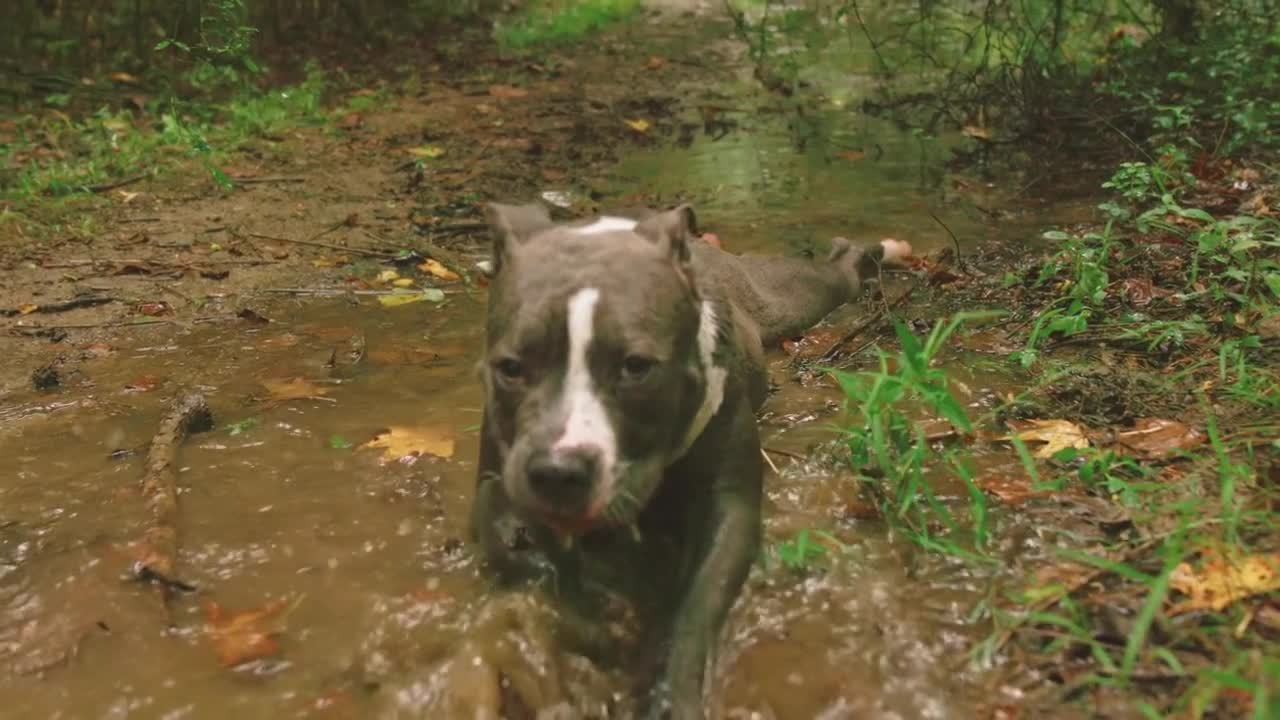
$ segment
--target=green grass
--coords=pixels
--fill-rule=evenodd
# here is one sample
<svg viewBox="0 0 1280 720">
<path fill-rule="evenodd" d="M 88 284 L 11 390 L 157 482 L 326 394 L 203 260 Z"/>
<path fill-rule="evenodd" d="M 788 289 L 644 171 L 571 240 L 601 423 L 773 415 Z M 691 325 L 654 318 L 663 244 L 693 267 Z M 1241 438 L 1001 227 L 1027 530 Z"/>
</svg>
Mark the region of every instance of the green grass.
<svg viewBox="0 0 1280 720">
<path fill-rule="evenodd" d="M 640 0 L 537 0 L 515 17 L 499 25 L 496 31 L 496 39 L 501 47 L 520 50 L 543 45 L 551 45 L 576 41 L 611 24 L 624 20 L 637 12 L 641 6 Z"/>
</svg>

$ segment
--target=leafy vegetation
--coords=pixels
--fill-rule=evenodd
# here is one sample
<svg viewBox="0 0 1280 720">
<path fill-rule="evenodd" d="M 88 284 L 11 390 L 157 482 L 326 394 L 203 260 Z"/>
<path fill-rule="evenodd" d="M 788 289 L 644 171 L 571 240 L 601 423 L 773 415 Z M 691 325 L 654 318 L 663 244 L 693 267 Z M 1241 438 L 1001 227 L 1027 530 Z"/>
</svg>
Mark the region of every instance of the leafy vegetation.
<svg viewBox="0 0 1280 720">
<path fill-rule="evenodd" d="M 1046 230 L 1027 244 L 1043 249 L 1038 260 L 997 278 L 969 278 L 933 298 L 938 305 L 1012 309 L 1003 335 L 1021 349 L 1008 355 L 1006 373 L 1023 379 L 1023 391 L 977 419 L 960 407 L 944 369 L 965 329 L 961 317 L 894 322 L 897 351 L 880 350 L 871 370 L 833 370 L 857 417 L 845 431 L 850 461 L 889 526 L 921 547 L 985 567 L 992 564 L 1007 505 L 1097 497 L 1113 507 L 1120 527 L 1071 543 L 1028 578 L 1006 578 L 987 607 L 994 631 L 973 653 L 984 662 L 1016 645 L 1019 656 L 1065 678 L 1052 697 L 1089 703 L 1088 688 L 1121 694 L 1146 717 L 1273 717 L 1280 676 L 1274 628 L 1252 628 L 1257 613 L 1272 613 L 1280 566 L 1275 470 L 1280 452 L 1280 345 L 1280 221 L 1277 217 L 1274 118 L 1280 117 L 1280 36 L 1272 3 L 1230 2 L 1209 14 L 1195 3 L 1010 3 L 992 0 L 971 4 L 735 3 L 735 23 L 766 88 L 803 95 L 817 59 L 843 55 L 874 68 L 877 96 L 864 106 L 928 135 L 959 131 L 972 140 L 957 156 L 985 171 L 994 162 L 1046 161 L 1046 151 L 1064 175 L 1090 170 L 1052 151 L 1073 151 L 1093 165 L 1110 165 L 1095 223 Z M 994 452 L 1013 452 L 1021 472 L 994 478 L 983 462 Z M 945 419 L 963 442 L 926 437 L 936 420 Z"/>
<path fill-rule="evenodd" d="M 540 0 L 510 20 L 499 25 L 496 31 L 497 40 L 502 46 L 518 50 L 538 45 L 561 43 L 582 38 L 590 33 L 630 16 L 640 9 L 641 3 L 637 0 Z"/>
</svg>

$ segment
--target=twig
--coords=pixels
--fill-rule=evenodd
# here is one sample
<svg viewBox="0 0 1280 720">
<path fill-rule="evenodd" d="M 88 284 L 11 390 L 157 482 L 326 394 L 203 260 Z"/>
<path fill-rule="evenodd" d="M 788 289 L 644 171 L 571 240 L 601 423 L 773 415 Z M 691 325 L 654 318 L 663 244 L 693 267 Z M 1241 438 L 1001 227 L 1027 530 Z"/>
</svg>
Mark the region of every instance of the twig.
<svg viewBox="0 0 1280 720">
<path fill-rule="evenodd" d="M 936 214 L 930 212 L 930 217 L 942 227 L 952 239 L 956 254 L 955 263 L 957 267 L 962 267 L 962 259 L 960 245 L 957 237 L 945 223 L 938 218 Z"/>
<path fill-rule="evenodd" d="M 90 307 L 119 301 L 118 298 L 103 296 L 88 296 L 75 298 L 65 301 L 38 305 L 31 313 L 57 313 L 79 308 Z M 0 309 L 0 316 L 11 317 L 23 314 L 20 309 Z"/>
<path fill-rule="evenodd" d="M 385 259 L 391 259 L 397 256 L 393 253 L 355 247 L 346 247 L 334 244 L 274 236 L 257 233 L 245 233 L 250 237 L 259 239 L 317 247 Z"/>
<path fill-rule="evenodd" d="M 296 183 L 305 182 L 307 178 L 299 176 L 274 176 L 252 177 L 232 177 L 227 178 L 233 183 L 242 185 L 255 184 L 280 183 Z"/>
<path fill-rule="evenodd" d="M 132 184 L 146 178 L 146 175 L 138 175 L 113 182 L 87 186 L 84 189 L 89 192 L 97 194 Z"/>
<path fill-rule="evenodd" d="M 454 235 L 467 234 L 484 230 L 488 228 L 487 224 L 480 222 L 468 222 L 439 226 L 428 226 L 426 228 L 432 237 L 448 237 Z"/>
<path fill-rule="evenodd" d="M 43 331 L 54 330 L 79 329 L 91 329 L 121 327 L 142 326 L 160 324 L 172 324 L 174 320 L 157 318 L 149 318 L 129 321 L 113 321 L 98 323 L 66 324 L 55 325 L 21 326 L 13 327 L 11 331 L 21 335 L 36 335 Z"/>
<path fill-rule="evenodd" d="M 179 444 L 190 434 L 210 429 L 214 420 L 203 395 L 192 393 L 179 398 L 162 420 L 150 446 L 141 483 L 141 494 L 151 521 L 142 538 L 139 558 L 131 568 L 136 579 L 156 584 L 162 602 L 166 607 L 175 590 L 185 590 L 191 587 L 175 579 L 174 571 L 178 550 L 177 524 L 178 520 L 176 456 Z"/>
<path fill-rule="evenodd" d="M 762 448 L 764 452 L 783 456 L 799 460 L 804 460 L 807 458 L 802 454 L 787 450 L 765 446 Z"/>
<path fill-rule="evenodd" d="M 775 475 L 781 475 L 780 471 L 777 466 L 772 460 L 767 453 L 764 448 L 761 448 L 761 456 L 765 461 L 771 469 Z"/>
<path fill-rule="evenodd" d="M 905 301 L 919 286 L 921 282 L 917 281 L 893 301 L 876 310 L 868 318 L 848 332 L 828 348 L 819 359 L 819 363 L 827 363 L 831 361 L 843 346 L 867 329 L 881 321 L 887 313 L 895 309 Z"/>
<path fill-rule="evenodd" d="M 286 287 L 282 288 L 261 288 L 259 292 L 279 294 L 327 296 L 357 295 L 363 296 L 409 295 L 413 294 L 411 289 L 381 290 L 351 290 L 339 288 L 293 288 Z M 440 290 L 446 294 L 456 294 L 460 291 L 448 290 Z"/>
</svg>

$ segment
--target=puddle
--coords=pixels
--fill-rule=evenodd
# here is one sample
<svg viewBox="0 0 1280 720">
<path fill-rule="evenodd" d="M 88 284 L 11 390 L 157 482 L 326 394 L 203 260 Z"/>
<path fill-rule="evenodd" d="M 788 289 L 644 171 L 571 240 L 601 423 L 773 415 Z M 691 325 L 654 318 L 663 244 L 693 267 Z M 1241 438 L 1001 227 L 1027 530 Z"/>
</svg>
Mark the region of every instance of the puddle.
<svg viewBox="0 0 1280 720">
<path fill-rule="evenodd" d="M 17 394 L 7 398 L 0 447 L 10 479 L 0 486 L 0 660 L 0 697 L 6 716 L 56 718 L 454 717 L 477 708 L 507 709 L 513 694 L 572 704 L 589 716 L 626 716 L 626 673 L 597 669 L 581 656 L 543 657 L 553 612 L 528 599 L 497 600 L 478 572 L 464 532 L 474 477 L 481 392 L 473 370 L 482 338 L 483 299 L 454 295 L 443 307 L 422 303 L 391 309 L 324 299 L 275 305 L 270 326 L 210 325 L 117 348 L 110 356 L 85 361 L 57 395 Z M 776 350 L 771 358 L 780 390 L 765 409 L 764 442 L 781 474 L 767 477 L 766 540 L 772 544 L 806 528 L 823 528 L 850 549 L 830 570 L 808 576 L 757 566 L 731 621 L 714 690 L 718 718 L 966 718 L 999 695 L 964 653 L 985 631 L 968 618 L 993 579 L 941 557 L 921 554 L 860 513 L 851 479 L 795 458 L 832 437 L 842 398 L 832 385 L 797 385 Z M 954 195 L 941 166 L 956 138 L 923 140 L 866 117 L 847 132 L 849 97 L 838 98 L 799 121 L 794 113 L 762 114 L 744 97 L 732 131 L 632 155 L 610 177 L 610 195 L 640 192 L 687 198 L 733 251 L 800 252 L 837 235 L 907 237 L 923 252 L 952 243 L 930 214 L 938 213 L 966 246 L 1016 236 L 1047 221 L 1047 209 L 995 228 Z M 140 453 L 154 432 L 165 399 L 189 382 L 201 387 L 212 405 L 219 429 L 190 439 L 181 452 L 181 577 L 200 591 L 174 603 L 172 631 L 147 590 L 122 578 L 145 517 L 137 493 Z M 293 598 L 275 656 L 234 670 L 219 667 L 204 632 L 207 599 L 233 611 L 260 607 L 272 598 Z M 363 442 L 388 426 L 422 427 L 454 441 L 452 457 L 383 464 L 378 450 L 332 447 Z M 956 369 L 973 407 L 988 407 L 1008 377 L 963 363 Z M 271 405 L 262 380 L 307 377 L 316 396 Z M 355 371 L 325 367 L 353 336 L 363 336 L 367 355 Z M 851 306 L 839 314 L 846 321 L 865 309 Z"/>
</svg>

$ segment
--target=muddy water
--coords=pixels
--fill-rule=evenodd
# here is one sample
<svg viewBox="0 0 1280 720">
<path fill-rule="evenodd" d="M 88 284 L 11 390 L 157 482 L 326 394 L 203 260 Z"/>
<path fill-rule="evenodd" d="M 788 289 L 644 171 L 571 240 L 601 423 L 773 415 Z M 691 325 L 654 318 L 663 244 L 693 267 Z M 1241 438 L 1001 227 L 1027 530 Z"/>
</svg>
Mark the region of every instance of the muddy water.
<svg viewBox="0 0 1280 720">
<path fill-rule="evenodd" d="M 6 467 L 0 498 L 0 716 L 19 718 L 475 717 L 504 706 L 511 717 L 531 717 L 529 704 L 603 716 L 627 716 L 628 664 L 557 652 L 555 610 L 531 595 L 498 595 L 486 584 L 464 539 L 482 398 L 472 370 L 480 343 L 483 296 L 456 294 L 444 304 L 388 308 L 330 300 L 263 304 L 272 324 L 227 323 L 172 333 L 139 329 L 106 356 L 91 359 L 54 395 L 18 394 L 1 409 L 0 453 Z M 781 389 L 766 409 L 763 438 L 779 471 L 768 476 L 765 524 L 770 545 L 808 527 L 826 530 L 850 548 L 825 571 L 801 574 L 773 565 L 757 567 L 729 625 L 714 690 L 716 716 L 727 718 L 960 718 L 1002 698 L 982 669 L 966 663 L 965 650 L 987 630 L 968 616 L 998 576 L 918 553 L 861 512 L 853 480 L 832 463 L 794 458 L 831 439 L 842 414 L 833 387 L 795 382 L 783 356 L 774 353 L 774 375 Z M 951 242 L 928 215 L 951 202 L 941 165 L 950 141 L 923 141 L 867 119 L 855 131 L 829 133 L 841 111 L 829 106 L 801 127 L 794 115 L 739 113 L 737 129 L 717 140 L 701 134 L 689 145 L 655 149 L 626 159 L 610 180 L 613 195 L 641 192 L 691 199 L 732 250 L 797 252 L 835 234 L 904 236 L 924 250 Z M 150 591 L 122 577 L 145 520 L 136 490 L 142 455 L 167 398 L 183 386 L 202 389 L 213 406 L 219 428 L 193 438 L 181 451 L 181 577 L 199 590 L 172 603 L 170 622 Z M 290 605 L 262 626 L 278 633 L 279 652 L 231 669 L 220 666 L 205 628 L 214 602 L 227 613 L 258 608 L 280 597 Z M 335 436 L 357 444 L 390 426 L 414 428 L 434 440 L 453 440 L 452 453 L 389 463 L 379 449 L 335 448 Z M 1009 378 L 956 364 L 973 407 L 988 406 Z M 962 209 L 947 213 L 948 224 L 967 243 L 987 241 L 993 231 Z M 363 337 L 367 355 L 355 368 L 325 366 L 355 336 Z M 270 381 L 306 378 L 307 397 L 282 400 L 267 390 Z M 850 306 L 834 319 L 847 324 L 865 309 Z"/>
</svg>

